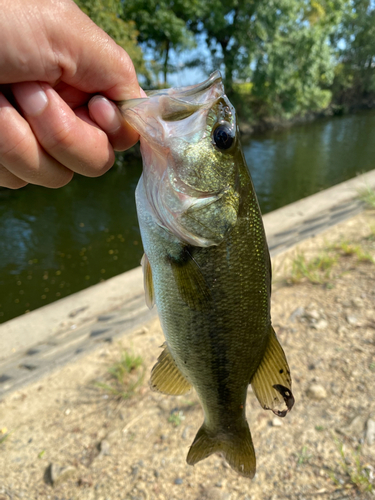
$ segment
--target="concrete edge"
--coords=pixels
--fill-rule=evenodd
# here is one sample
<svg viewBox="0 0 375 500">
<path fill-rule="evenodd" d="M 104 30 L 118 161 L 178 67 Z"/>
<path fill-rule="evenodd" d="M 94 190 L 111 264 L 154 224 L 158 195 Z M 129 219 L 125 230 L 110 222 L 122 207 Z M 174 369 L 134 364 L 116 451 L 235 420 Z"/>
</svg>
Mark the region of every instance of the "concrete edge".
<svg viewBox="0 0 375 500">
<path fill-rule="evenodd" d="M 262 216 L 266 232 L 268 239 L 272 236 L 285 231 L 292 227 L 300 224 L 308 218 L 313 218 L 317 213 L 332 209 L 336 205 L 352 199 L 359 196 L 360 191 L 369 187 L 375 189 L 375 169 L 347 181 L 343 182 L 325 190 L 314 194 Z"/>
<path fill-rule="evenodd" d="M 0 361 L 8 358 L 18 352 L 23 351 L 39 343 L 43 342 L 72 328 L 76 328 L 81 325 L 95 322 L 100 315 L 119 308 L 130 301 L 136 296 L 143 294 L 143 281 L 141 267 L 136 268 L 52 303 L 0 325 Z M 368 187 L 375 188 L 375 170 L 369 172 L 298 201 L 268 214 L 263 217 L 267 236 L 269 238 L 300 224 L 318 213 L 332 209 L 336 205 L 357 197 L 360 190 Z"/>
<path fill-rule="evenodd" d="M 63 332 L 70 328 L 95 321 L 102 314 L 117 309 L 137 295 L 143 294 L 143 286 L 142 269 L 138 267 L 76 293 L 6 322 L 0 326 L 0 361 L 7 358 L 16 352 L 26 349 L 31 346 L 44 341 L 51 337 Z"/>
</svg>

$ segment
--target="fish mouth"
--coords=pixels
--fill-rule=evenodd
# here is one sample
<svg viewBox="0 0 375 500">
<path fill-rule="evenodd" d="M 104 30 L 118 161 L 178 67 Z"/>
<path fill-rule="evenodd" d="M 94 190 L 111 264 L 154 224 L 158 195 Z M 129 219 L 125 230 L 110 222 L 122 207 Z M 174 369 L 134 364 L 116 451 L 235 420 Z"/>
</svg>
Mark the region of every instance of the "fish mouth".
<svg viewBox="0 0 375 500">
<path fill-rule="evenodd" d="M 171 96 L 182 99 L 185 98 L 190 102 L 192 98 L 196 100 L 200 95 L 205 93 L 209 89 L 213 87 L 221 87 L 221 94 L 224 94 L 224 90 L 222 82 L 222 77 L 220 71 L 216 70 L 203 82 L 191 86 L 145 91 L 147 98 L 137 98 L 115 102 L 119 109 L 123 114 L 128 110 L 135 108 L 147 102 L 151 97 Z"/>
<path fill-rule="evenodd" d="M 140 134 L 141 151 L 143 160 L 143 173 L 142 180 L 145 195 L 159 226 L 163 227 L 182 240 L 190 244 L 204 247 L 218 244 L 206 227 L 198 234 L 189 231 L 184 225 L 184 216 L 192 218 L 200 209 L 202 213 L 212 204 L 219 201 L 228 190 L 227 186 L 212 182 L 208 185 L 193 181 L 201 176 L 193 174 L 190 178 L 184 166 L 188 163 L 184 154 L 191 154 L 192 161 L 200 160 L 194 153 L 190 153 L 198 143 L 206 144 L 208 148 L 215 148 L 211 141 L 213 126 L 221 120 L 224 113 L 230 116 L 235 128 L 235 113 L 225 94 L 220 71 L 215 71 L 209 78 L 199 84 L 183 87 L 149 91 L 146 98 L 134 99 L 117 103 L 124 119 Z M 210 155 L 208 161 L 213 161 Z"/>
<path fill-rule="evenodd" d="M 219 98 L 225 94 L 220 71 L 216 70 L 207 80 L 198 84 L 184 87 L 156 90 L 146 91 L 147 98 L 139 98 L 122 101 L 116 103 L 123 117 L 141 136 L 150 140 L 156 133 L 150 133 L 150 128 L 154 130 L 156 126 L 155 119 L 159 122 L 160 129 L 160 120 L 167 123 L 181 121 L 199 111 L 210 108 Z"/>
<path fill-rule="evenodd" d="M 117 102 L 118 107 L 123 117 L 128 124 L 137 131 L 141 138 L 141 145 L 146 142 L 160 155 L 164 157 L 167 153 L 166 148 L 170 147 L 172 138 L 189 142 L 197 142 L 209 133 L 206 129 L 207 127 L 206 119 L 211 109 L 222 107 L 225 100 L 227 108 L 231 106 L 225 94 L 221 73 L 217 70 L 211 74 L 209 78 L 199 84 L 183 87 L 147 91 L 148 98 L 140 98 Z"/>
</svg>

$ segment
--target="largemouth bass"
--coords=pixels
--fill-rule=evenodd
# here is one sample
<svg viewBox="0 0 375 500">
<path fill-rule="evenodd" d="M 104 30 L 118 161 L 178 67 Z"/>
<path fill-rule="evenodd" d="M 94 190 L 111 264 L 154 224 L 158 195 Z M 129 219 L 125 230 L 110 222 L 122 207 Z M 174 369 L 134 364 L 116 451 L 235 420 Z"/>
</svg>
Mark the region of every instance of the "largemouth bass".
<svg viewBox="0 0 375 500">
<path fill-rule="evenodd" d="M 147 98 L 125 101 L 119 105 L 125 119 L 139 133 L 143 160 L 143 173 L 136 190 L 137 211 L 145 254 L 142 261 L 147 305 L 151 307 L 156 304 L 166 341 L 164 349 L 152 371 L 150 382 L 152 389 L 171 395 L 185 394 L 194 386 L 204 411 L 204 421 L 188 451 L 187 462 L 192 465 L 216 452 L 221 453 L 232 468 L 243 476 L 253 478 L 256 468 L 255 453 L 245 411 L 248 386 L 250 382 L 262 408 L 273 410 L 278 416 L 285 416 L 294 404 L 289 367 L 271 324 L 270 312 L 271 272 L 269 253 L 257 198 L 241 148 L 235 110 L 225 95 L 220 73 L 215 71 L 207 81 L 195 86 L 150 92 Z"/>
</svg>

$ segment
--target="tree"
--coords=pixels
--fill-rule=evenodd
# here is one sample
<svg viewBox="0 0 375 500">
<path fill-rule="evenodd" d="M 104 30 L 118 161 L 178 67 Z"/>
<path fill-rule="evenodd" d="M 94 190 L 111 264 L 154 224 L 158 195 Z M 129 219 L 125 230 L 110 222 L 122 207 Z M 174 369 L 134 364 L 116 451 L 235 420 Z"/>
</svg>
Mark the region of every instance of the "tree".
<svg viewBox="0 0 375 500">
<path fill-rule="evenodd" d="M 340 41 L 339 45 L 338 54 L 340 62 L 336 71 L 335 91 L 337 95 L 346 95 L 346 99 L 358 100 L 358 97 L 364 97 L 367 95 L 375 93 L 375 4 L 370 0 L 352 0 L 346 10 L 340 30 L 336 34 L 335 39 L 336 43 Z"/>
<path fill-rule="evenodd" d="M 253 87 L 252 94 L 257 104 L 257 115 L 276 115 L 288 117 L 308 111 L 317 111 L 325 108 L 329 105 L 332 95 L 330 89 L 334 76 L 334 55 L 333 48 L 329 42 L 330 36 L 337 28 L 342 16 L 342 7 L 345 0 L 333 2 L 320 2 L 313 0 L 304 3 L 300 0 L 283 0 L 278 2 L 280 15 L 273 22 L 273 33 L 259 43 L 256 52 L 256 61 L 253 78 Z"/>
<path fill-rule="evenodd" d="M 254 92 L 259 97 L 267 95 L 267 101 L 273 101 L 276 92 L 281 90 L 289 94 L 287 107 L 291 108 L 291 96 L 304 93 L 311 96 L 305 99 L 306 103 L 313 101 L 320 106 L 327 102 L 328 95 L 326 90 L 319 92 L 317 87 L 322 83 L 328 85 L 333 76 L 330 66 L 332 62 L 328 39 L 332 29 L 340 22 L 342 5 L 346 0 L 207 0 L 202 2 L 201 12 L 191 25 L 195 33 L 204 35 L 212 56 L 211 68 L 221 67 L 227 91 L 231 95 L 234 79 L 247 80 L 254 77 Z M 294 83 L 297 78 L 305 80 L 294 91 L 288 87 L 291 75 Z"/>
<path fill-rule="evenodd" d="M 147 73 L 143 57 L 142 51 L 137 42 L 138 33 L 134 21 L 125 21 L 121 16 L 123 12 L 123 5 L 121 0 L 74 0 L 81 9 L 84 12 L 128 53 L 134 64 L 137 73 L 143 74 Z"/>
<path fill-rule="evenodd" d="M 126 0 L 123 5 L 123 19 L 130 19 L 135 22 L 138 30 L 138 42 L 146 47 L 151 48 L 155 55 L 156 60 L 162 61 L 161 66 L 155 65 L 162 70 L 165 85 L 167 82 L 167 73 L 174 70 L 169 66 L 170 55 L 172 50 L 179 52 L 183 50 L 192 48 L 195 45 L 193 33 L 189 30 L 189 18 L 195 15 L 199 8 L 200 3 L 199 0 L 194 0 L 187 2 L 180 0 Z"/>
<path fill-rule="evenodd" d="M 242 77 L 249 74 L 249 68 L 257 42 L 265 33 L 266 27 L 258 17 L 258 6 L 266 0 L 207 0 L 202 3 L 201 10 L 191 24 L 191 28 L 196 34 L 204 36 L 207 45 L 211 53 L 211 61 L 204 61 L 205 69 L 209 71 L 219 68 L 222 70 L 227 91 L 230 95 L 233 87 L 233 81 L 235 77 Z"/>
</svg>

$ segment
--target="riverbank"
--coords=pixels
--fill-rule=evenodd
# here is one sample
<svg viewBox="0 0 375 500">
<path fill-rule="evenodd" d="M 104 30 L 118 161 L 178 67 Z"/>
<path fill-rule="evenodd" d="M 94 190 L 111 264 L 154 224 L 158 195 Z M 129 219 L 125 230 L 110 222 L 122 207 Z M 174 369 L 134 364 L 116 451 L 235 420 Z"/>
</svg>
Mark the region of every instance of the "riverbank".
<svg viewBox="0 0 375 500">
<path fill-rule="evenodd" d="M 134 191 L 142 171 L 142 162 L 124 160 L 99 179 L 76 176 L 64 189 L 52 190 L 36 186 L 28 186 L 16 191 L 0 191 L 0 255 L 0 284 L 7 292 L 0 300 L 0 322 L 2 323 L 75 293 L 138 266 L 142 256 L 142 247 L 134 200 Z M 375 167 L 375 111 L 369 113 L 328 119 L 275 133 L 271 131 L 242 141 L 243 152 L 250 170 L 262 212 L 266 214 L 352 178 Z"/>
<path fill-rule="evenodd" d="M 247 412 L 258 460 L 258 472 L 253 482 L 239 477 L 216 455 L 190 468 L 185 461 L 186 453 L 202 420 L 202 412 L 194 394 L 172 398 L 151 392 L 147 384 L 150 370 L 158 355 L 163 338 L 158 320 L 153 319 L 112 343 L 102 341 L 95 351 L 41 379 L 3 398 L 0 404 L 0 498 L 99 500 L 204 500 L 301 500 L 314 497 L 332 500 L 373 499 L 375 451 L 375 402 L 373 397 L 375 341 L 374 285 L 375 275 L 375 212 L 369 210 L 341 223 L 273 258 L 274 281 L 272 303 L 273 323 L 287 355 L 292 373 L 296 403 L 291 413 L 283 420 L 261 409 L 249 388 Z M 123 385 L 117 386 L 116 368 L 126 365 L 134 367 Z M 130 355 L 125 365 L 120 364 L 124 351 Z M 126 400 L 119 397 L 119 387 Z"/>
<path fill-rule="evenodd" d="M 291 118 L 275 117 L 267 117 L 257 120 L 252 121 L 248 119 L 239 119 L 239 127 L 241 135 L 246 138 L 254 134 L 260 134 L 271 130 L 276 131 L 299 126 L 336 116 L 347 116 L 356 114 L 361 112 L 370 111 L 375 109 L 375 101 L 373 97 L 357 102 L 344 102 L 331 103 L 329 107 L 318 112 L 308 112 L 300 116 L 295 116 Z"/>
</svg>

